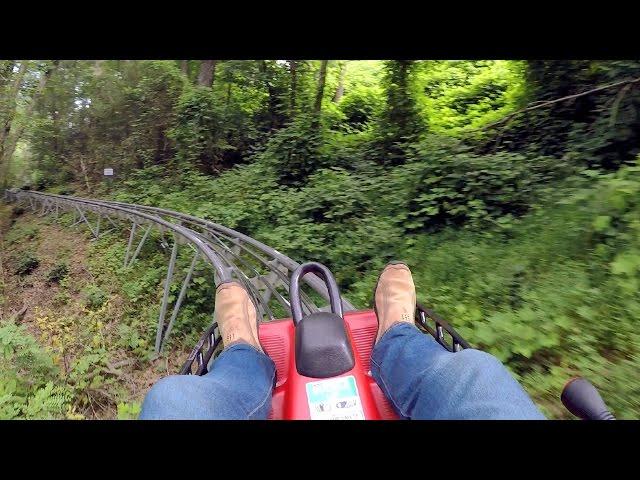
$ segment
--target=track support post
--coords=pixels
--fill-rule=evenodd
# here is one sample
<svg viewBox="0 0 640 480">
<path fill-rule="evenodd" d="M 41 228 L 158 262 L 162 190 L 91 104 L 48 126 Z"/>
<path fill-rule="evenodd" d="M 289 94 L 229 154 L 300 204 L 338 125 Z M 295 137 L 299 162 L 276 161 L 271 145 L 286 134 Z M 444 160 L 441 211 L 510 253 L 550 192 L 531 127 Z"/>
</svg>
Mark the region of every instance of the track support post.
<svg viewBox="0 0 640 480">
<path fill-rule="evenodd" d="M 158 321 L 158 327 L 155 344 L 155 351 L 157 355 L 160 351 L 161 341 L 164 327 L 164 323 L 167 307 L 170 288 L 176 261 L 177 258 L 178 244 L 176 236 L 174 234 L 174 241 L 167 272 L 161 308 Z"/>
</svg>

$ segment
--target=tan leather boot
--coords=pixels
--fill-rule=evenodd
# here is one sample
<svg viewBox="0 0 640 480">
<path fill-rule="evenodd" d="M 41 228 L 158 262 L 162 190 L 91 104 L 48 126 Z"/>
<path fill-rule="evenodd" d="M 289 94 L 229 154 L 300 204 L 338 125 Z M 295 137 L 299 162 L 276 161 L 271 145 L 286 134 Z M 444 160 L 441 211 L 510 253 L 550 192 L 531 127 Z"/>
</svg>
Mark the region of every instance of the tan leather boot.
<svg viewBox="0 0 640 480">
<path fill-rule="evenodd" d="M 214 318 L 220 329 L 223 343 L 225 348 L 235 343 L 241 342 L 245 342 L 263 351 L 259 341 L 256 309 L 246 290 L 240 283 L 233 281 L 223 283 L 218 286 L 216 292 Z"/>
<path fill-rule="evenodd" d="M 375 310 L 378 320 L 378 333 L 376 339 L 376 343 L 392 325 L 402 322 L 413 325 L 416 311 L 416 292 L 411 272 L 407 265 L 401 262 L 391 262 L 385 267 L 380 275 L 374 292 Z"/>
</svg>

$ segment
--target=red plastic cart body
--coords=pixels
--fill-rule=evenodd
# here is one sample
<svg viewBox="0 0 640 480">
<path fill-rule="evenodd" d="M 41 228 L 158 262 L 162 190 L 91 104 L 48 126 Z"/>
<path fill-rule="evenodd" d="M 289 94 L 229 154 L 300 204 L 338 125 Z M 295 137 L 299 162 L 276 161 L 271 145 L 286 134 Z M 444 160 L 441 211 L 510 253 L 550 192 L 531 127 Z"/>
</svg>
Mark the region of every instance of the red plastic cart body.
<svg viewBox="0 0 640 480">
<path fill-rule="evenodd" d="M 297 372 L 295 358 L 295 328 L 292 319 L 285 319 L 261 324 L 259 333 L 262 346 L 276 365 L 277 375 L 276 387 L 274 391 L 269 419 L 312 419 L 307 393 L 307 384 L 325 379 L 306 377 Z M 371 352 L 377 331 L 377 318 L 372 310 L 347 312 L 344 316 L 348 336 L 354 351 L 355 363 L 353 369 L 338 376 L 343 377 L 354 376 L 365 419 L 394 419 L 398 418 L 386 397 L 370 374 L 370 362 Z"/>
</svg>

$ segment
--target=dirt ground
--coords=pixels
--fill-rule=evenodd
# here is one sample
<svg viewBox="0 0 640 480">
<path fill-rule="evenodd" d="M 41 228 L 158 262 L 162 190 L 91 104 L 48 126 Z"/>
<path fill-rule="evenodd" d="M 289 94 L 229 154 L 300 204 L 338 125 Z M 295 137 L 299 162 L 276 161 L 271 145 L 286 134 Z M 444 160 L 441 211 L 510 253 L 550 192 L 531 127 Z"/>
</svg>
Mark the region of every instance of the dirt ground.
<svg viewBox="0 0 640 480">
<path fill-rule="evenodd" d="M 84 287 L 96 282 L 88 266 L 87 253 L 90 247 L 91 237 L 80 227 L 71 228 L 57 225 L 49 217 L 42 218 L 27 212 L 15 216 L 10 206 L 0 204 L 0 319 L 13 319 L 27 328 L 29 332 L 46 347 L 48 342 L 36 319 L 51 314 L 57 317 L 82 318 L 82 292 Z M 128 392 L 127 403 L 142 402 L 145 394 L 154 382 L 167 375 L 176 373 L 188 355 L 189 351 L 171 351 L 156 360 L 143 362 L 124 349 L 110 351 L 108 375 L 117 379 L 117 384 Z M 117 419 L 117 401 L 112 392 L 106 390 L 97 392 L 94 404 L 81 413 L 88 419 Z M 102 335 L 115 335 L 119 321 L 122 319 L 125 300 L 117 295 L 110 295 L 109 302 L 108 322 L 102 326 Z M 33 272 L 25 276 L 15 274 L 17 259 L 26 251 L 32 251 L 41 262 Z M 62 260 L 68 265 L 67 286 L 64 292 L 61 286 L 47 281 L 47 273 Z M 38 233 L 35 239 L 7 242 L 7 236 L 14 228 L 36 227 Z M 61 303 L 60 297 L 63 293 L 66 299 Z"/>
</svg>

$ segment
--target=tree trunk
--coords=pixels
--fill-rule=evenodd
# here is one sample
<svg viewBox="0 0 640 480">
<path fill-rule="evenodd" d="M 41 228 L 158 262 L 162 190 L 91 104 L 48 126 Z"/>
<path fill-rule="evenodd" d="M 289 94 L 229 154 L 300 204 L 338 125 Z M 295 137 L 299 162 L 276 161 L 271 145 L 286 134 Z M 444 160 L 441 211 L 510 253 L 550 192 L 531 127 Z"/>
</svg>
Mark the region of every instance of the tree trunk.
<svg viewBox="0 0 640 480">
<path fill-rule="evenodd" d="M 12 72 L 16 62 L 14 61 L 3 61 L 5 62 L 0 72 L 0 88 L 4 87 L 9 81 Z"/>
<path fill-rule="evenodd" d="M 8 181 L 8 175 L 12 158 L 18 143 L 25 129 L 25 122 L 22 122 L 17 129 L 13 129 L 6 138 L 2 146 L 2 150 L 0 160 L 0 179 L 2 186 L 6 188 Z M 24 115 L 25 119 L 30 117 L 36 104 L 43 92 L 47 82 L 53 71 L 57 68 L 59 61 L 54 61 L 41 76 L 38 85 L 35 90 L 31 100 L 25 110 Z"/>
<path fill-rule="evenodd" d="M 337 88 L 333 98 L 333 102 L 338 103 L 344 94 L 344 83 L 347 65 L 345 62 L 339 62 L 339 80 Z"/>
<path fill-rule="evenodd" d="M 217 61 L 215 60 L 203 60 L 201 63 L 200 69 L 198 77 L 198 85 L 211 88 L 213 85 L 216 65 Z"/>
<path fill-rule="evenodd" d="M 103 72 L 103 68 L 102 66 L 105 61 L 103 60 L 96 60 L 94 63 L 94 73 L 95 77 L 99 77 L 102 76 Z"/>
<path fill-rule="evenodd" d="M 183 74 L 187 77 L 188 77 L 188 61 L 186 60 L 181 60 L 181 70 Z"/>
<path fill-rule="evenodd" d="M 0 127 L 0 163 L 2 162 L 5 143 L 11 129 L 13 119 L 15 115 L 17 99 L 23 79 L 27 69 L 28 62 L 26 61 L 21 62 L 19 70 L 15 78 L 12 86 L 6 98 L 7 100 L 7 105 L 4 118 Z"/>
<path fill-rule="evenodd" d="M 296 104 L 297 84 L 297 61 L 293 60 L 289 60 L 289 66 L 291 79 L 290 90 L 290 115 L 292 119 L 295 115 Z"/>
<path fill-rule="evenodd" d="M 82 157 L 83 157 L 81 153 L 78 158 L 79 158 L 79 162 L 84 179 L 87 190 L 87 192 L 91 193 L 91 187 L 88 176 L 87 169 Z"/>
<path fill-rule="evenodd" d="M 260 60 L 260 71 L 262 74 L 264 83 L 268 93 L 268 104 L 269 126 L 271 130 L 275 129 L 279 127 L 278 114 L 277 110 L 278 106 L 278 100 L 277 95 L 271 80 L 272 80 L 266 60 Z"/>
<path fill-rule="evenodd" d="M 318 118 L 321 110 L 326 78 L 327 66 L 328 60 L 322 60 L 321 62 L 315 101 L 313 111 L 314 117 Z"/>
</svg>

